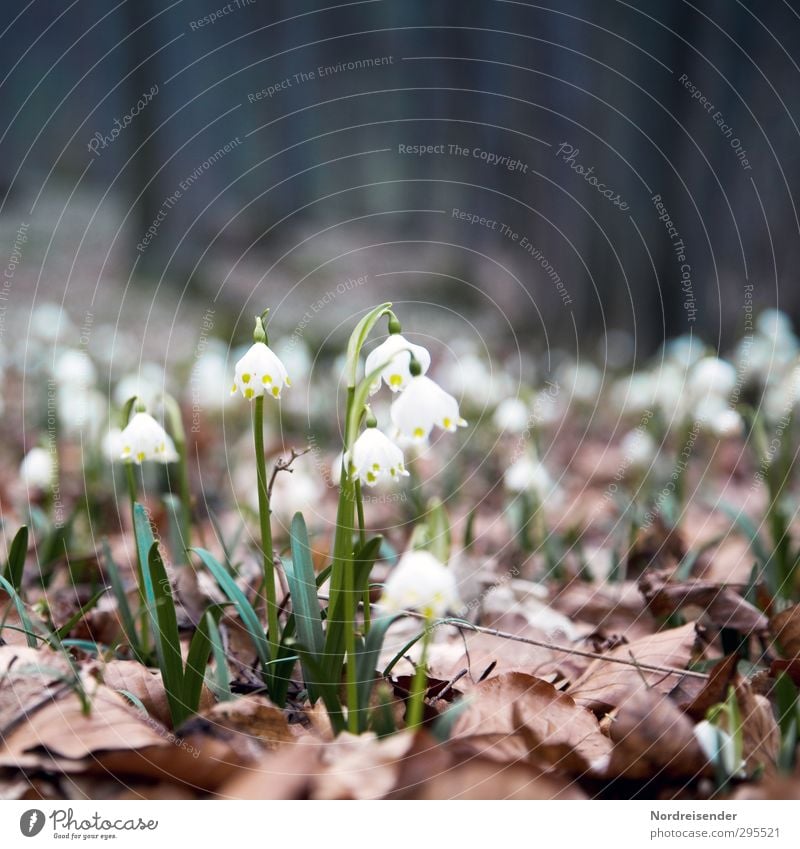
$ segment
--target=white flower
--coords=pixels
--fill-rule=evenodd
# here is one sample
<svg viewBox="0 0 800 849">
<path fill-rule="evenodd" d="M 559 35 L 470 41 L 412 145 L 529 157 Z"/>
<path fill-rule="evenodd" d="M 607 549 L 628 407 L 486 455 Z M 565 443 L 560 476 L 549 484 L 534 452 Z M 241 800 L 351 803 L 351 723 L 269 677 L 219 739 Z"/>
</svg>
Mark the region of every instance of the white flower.
<svg viewBox="0 0 800 849">
<path fill-rule="evenodd" d="M 174 462 L 179 458 L 172 439 L 163 428 L 152 416 L 145 412 L 136 412 L 120 435 L 121 449 L 120 458 L 127 461 L 132 461 L 138 465 L 149 460 L 164 463 Z"/>
<path fill-rule="evenodd" d="M 241 390 L 242 396 L 249 400 L 254 398 L 259 394 L 268 394 L 278 399 L 284 386 L 290 386 L 290 382 L 284 365 L 274 352 L 263 342 L 255 342 L 237 363 L 235 369 L 235 376 L 232 388 L 231 395 Z"/>
<path fill-rule="evenodd" d="M 27 489 L 42 491 L 48 488 L 54 481 L 56 470 L 51 453 L 43 448 L 37 447 L 30 450 L 25 456 L 20 466 L 19 473 L 20 478 Z"/>
<path fill-rule="evenodd" d="M 684 369 L 689 367 L 703 356 L 703 343 L 695 337 L 688 335 L 684 335 L 665 342 L 663 347 L 664 355 L 675 364 Z"/>
<path fill-rule="evenodd" d="M 602 374 L 595 366 L 589 363 L 566 363 L 558 369 L 558 379 L 564 386 L 570 399 L 583 404 L 595 404 L 602 385 Z"/>
<path fill-rule="evenodd" d="M 405 469 L 402 450 L 377 428 L 369 427 L 357 438 L 348 458 L 348 466 L 351 477 L 360 479 L 364 485 L 373 486 L 382 480 L 393 480 L 409 474 Z"/>
<path fill-rule="evenodd" d="M 728 776 L 744 775 L 744 761 L 740 760 L 737 764 L 735 741 L 728 732 L 706 720 L 701 720 L 694 728 L 694 736 L 710 763 L 721 766 Z"/>
<path fill-rule="evenodd" d="M 555 484 L 546 468 L 540 461 L 524 456 L 509 466 L 504 475 L 504 484 L 507 489 L 514 493 L 532 492 L 540 503 L 554 494 Z"/>
<path fill-rule="evenodd" d="M 144 362 L 138 372 L 128 374 L 121 378 L 114 391 L 113 399 L 118 407 L 123 407 L 131 397 L 138 397 L 148 407 L 153 407 L 160 395 L 164 393 L 166 380 L 163 368 L 156 363 Z"/>
<path fill-rule="evenodd" d="M 723 398 L 729 398 L 736 385 L 736 371 L 733 365 L 722 359 L 712 356 L 704 358 L 697 362 L 690 373 L 689 382 L 690 392 L 694 398 L 700 398 L 707 395 L 713 395 Z"/>
<path fill-rule="evenodd" d="M 495 404 L 513 389 L 510 377 L 501 369 L 493 369 L 485 358 L 472 353 L 468 353 L 451 362 L 444 370 L 442 383 L 452 392 L 463 399 L 465 404 L 481 409 Z"/>
<path fill-rule="evenodd" d="M 641 429 L 636 429 L 625 434 L 622 439 L 620 445 L 625 461 L 633 467 L 639 469 L 646 468 L 650 466 L 655 458 L 658 449 L 655 441 L 649 433 Z"/>
<path fill-rule="evenodd" d="M 401 334 L 397 333 L 391 335 L 382 343 L 370 352 L 366 359 L 365 366 L 365 374 L 368 375 L 386 363 L 386 367 L 382 369 L 378 377 L 370 387 L 370 395 L 380 390 L 381 378 L 393 392 L 403 391 L 411 381 L 410 365 L 412 352 L 421 368 L 422 374 L 426 373 L 430 365 L 431 358 L 429 353 L 424 347 L 410 343 Z"/>
<path fill-rule="evenodd" d="M 59 355 L 55 365 L 54 376 L 59 388 L 72 387 L 87 389 L 94 386 L 97 376 L 97 371 L 92 361 L 86 352 L 80 350 L 66 349 Z"/>
<path fill-rule="evenodd" d="M 219 340 L 210 338 L 206 348 L 198 358 L 192 370 L 187 393 L 193 405 L 202 410 L 220 411 L 228 398 L 229 376 L 227 358 L 227 347 Z"/>
<path fill-rule="evenodd" d="M 441 617 L 449 610 L 456 610 L 460 605 L 456 580 L 452 572 L 448 569 L 428 551 L 420 550 L 405 553 L 386 581 L 380 603 L 390 611 L 398 611 L 406 609 L 418 610 L 428 617 Z"/>
<path fill-rule="evenodd" d="M 743 435 L 744 431 L 744 422 L 740 414 L 734 409 L 728 408 L 720 411 L 707 422 L 712 433 L 719 439 L 734 438 Z"/>
<path fill-rule="evenodd" d="M 794 341 L 794 335 L 791 320 L 786 314 L 779 310 L 775 309 L 766 309 L 761 312 L 756 320 L 756 327 L 759 333 L 775 342 L 782 341 Z"/>
<path fill-rule="evenodd" d="M 101 443 L 101 450 L 105 458 L 110 462 L 114 463 L 121 459 L 123 446 L 122 439 L 122 430 L 116 427 L 109 427 L 103 437 Z"/>
<path fill-rule="evenodd" d="M 460 426 L 466 426 L 467 422 L 461 417 L 456 399 L 445 391 L 429 378 L 423 375 L 419 375 L 410 379 L 405 390 L 393 402 L 390 413 L 392 422 L 403 435 L 418 442 L 427 439 L 435 425 L 447 431 L 453 432 Z"/>
<path fill-rule="evenodd" d="M 512 397 L 503 400 L 494 411 L 493 422 L 500 432 L 516 433 L 520 433 L 524 431 L 528 425 L 530 416 L 526 405 L 520 398 Z"/>
</svg>

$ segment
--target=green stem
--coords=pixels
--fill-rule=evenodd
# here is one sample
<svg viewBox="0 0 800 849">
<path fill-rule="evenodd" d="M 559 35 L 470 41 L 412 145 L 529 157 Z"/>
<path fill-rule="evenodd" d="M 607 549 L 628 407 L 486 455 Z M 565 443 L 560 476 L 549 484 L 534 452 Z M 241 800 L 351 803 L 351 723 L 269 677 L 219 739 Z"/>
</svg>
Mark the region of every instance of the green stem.
<svg viewBox="0 0 800 849">
<path fill-rule="evenodd" d="M 349 557 L 344 563 L 344 585 L 343 592 L 345 628 L 346 672 L 346 682 L 348 713 L 347 717 L 348 731 L 354 734 L 359 734 L 358 687 L 356 668 L 355 609 L 355 600 L 353 568 L 353 558 Z"/>
<path fill-rule="evenodd" d="M 176 442 L 176 447 L 179 457 L 178 463 L 179 469 L 179 483 L 181 506 L 182 541 L 186 562 L 190 564 L 191 534 L 191 497 L 188 472 L 188 462 L 186 445 L 185 441 Z"/>
<path fill-rule="evenodd" d="M 354 484 L 354 492 L 358 518 L 360 547 L 363 548 L 366 543 L 366 537 L 364 513 L 362 492 L 360 480 L 356 480 Z M 370 583 L 369 576 L 367 576 L 362 596 L 363 600 L 363 609 L 364 631 L 368 633 L 371 623 L 370 590 Z"/>
<path fill-rule="evenodd" d="M 264 446 L 264 397 L 262 393 L 254 400 L 253 417 L 254 439 L 257 475 L 257 484 L 262 552 L 263 558 L 263 579 L 266 596 L 268 631 L 267 636 L 270 648 L 271 657 L 274 661 L 278 657 L 279 641 L 279 632 L 273 549 L 270 519 L 270 509 Z"/>
<path fill-rule="evenodd" d="M 139 619 L 140 631 L 139 647 L 142 654 L 146 656 L 149 650 L 148 641 L 148 617 L 144 585 L 144 568 L 139 555 L 139 548 L 136 537 L 135 506 L 137 499 L 137 485 L 133 461 L 125 463 L 126 478 L 131 512 L 131 531 L 133 535 L 136 554 L 136 573 L 139 602 L 139 608 L 137 612 L 137 618 Z"/>
<path fill-rule="evenodd" d="M 432 630 L 430 618 L 426 618 L 421 645 L 421 654 L 412 681 L 406 720 L 407 728 L 416 728 L 422 724 L 424 713 L 424 698 L 427 688 L 427 671 L 426 667 L 429 643 Z"/>
</svg>

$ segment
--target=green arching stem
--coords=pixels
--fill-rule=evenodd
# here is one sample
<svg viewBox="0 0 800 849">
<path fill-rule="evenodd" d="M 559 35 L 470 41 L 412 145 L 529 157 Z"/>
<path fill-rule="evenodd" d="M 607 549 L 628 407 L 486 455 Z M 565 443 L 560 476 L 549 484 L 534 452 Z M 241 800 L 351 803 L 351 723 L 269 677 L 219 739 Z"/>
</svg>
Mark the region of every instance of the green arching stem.
<svg viewBox="0 0 800 849">
<path fill-rule="evenodd" d="M 359 528 L 359 538 L 360 546 L 363 548 L 366 543 L 366 538 L 365 523 L 362 492 L 360 480 L 355 480 L 354 485 L 354 494 L 356 501 L 356 505 Z M 364 629 L 366 634 L 369 630 L 371 623 L 370 588 L 369 576 L 367 576 L 365 585 L 363 591 L 363 607 Z"/>
<path fill-rule="evenodd" d="M 263 430 L 264 424 L 264 395 L 260 394 L 254 399 L 253 416 L 254 440 L 256 459 L 258 501 L 263 562 L 263 579 L 266 597 L 268 632 L 267 636 L 270 648 L 271 658 L 276 659 L 278 655 L 279 639 L 278 611 L 275 584 L 273 548 L 271 530 L 269 497 L 267 480 Z"/>
<path fill-rule="evenodd" d="M 139 547 L 136 541 L 135 506 L 137 499 L 137 485 L 133 461 L 125 462 L 126 479 L 131 511 L 131 531 L 134 536 L 134 542 L 136 553 L 136 572 L 139 602 L 140 629 L 140 649 L 144 655 L 148 650 L 148 617 L 144 586 L 144 568 L 139 555 Z"/>
<path fill-rule="evenodd" d="M 430 615 L 425 619 L 425 627 L 423 633 L 421 645 L 421 654 L 412 681 L 408 708 L 406 716 L 406 724 L 408 728 L 415 728 L 423 723 L 424 698 L 427 687 L 427 671 L 426 667 L 428 650 L 432 629 Z"/>
</svg>

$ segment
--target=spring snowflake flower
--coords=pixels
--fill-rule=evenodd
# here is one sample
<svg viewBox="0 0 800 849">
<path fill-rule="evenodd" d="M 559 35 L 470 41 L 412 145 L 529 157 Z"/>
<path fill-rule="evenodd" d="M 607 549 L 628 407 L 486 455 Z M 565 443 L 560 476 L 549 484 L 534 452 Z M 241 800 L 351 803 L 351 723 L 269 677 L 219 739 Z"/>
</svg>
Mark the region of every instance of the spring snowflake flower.
<svg viewBox="0 0 800 849">
<path fill-rule="evenodd" d="M 744 761 L 737 762 L 735 742 L 731 735 L 723 729 L 716 726 L 707 720 L 701 720 L 694 728 L 694 736 L 710 763 L 720 765 L 728 776 L 744 776 Z"/>
<path fill-rule="evenodd" d="M 393 393 L 405 390 L 412 378 L 410 370 L 411 355 L 415 358 L 420 365 L 422 374 L 426 373 L 430 365 L 431 360 L 429 352 L 424 347 L 410 343 L 399 333 L 393 333 L 367 356 L 365 364 L 365 374 L 369 375 L 383 364 L 387 363 L 371 386 L 370 394 L 376 393 L 380 388 L 382 379 Z"/>
<path fill-rule="evenodd" d="M 126 461 L 131 461 L 139 465 L 145 461 L 154 461 L 167 464 L 178 460 L 178 455 L 174 444 L 171 438 L 160 424 L 149 414 L 145 412 L 136 412 L 120 435 L 121 451 L 120 458 Z"/>
<path fill-rule="evenodd" d="M 252 400 L 259 394 L 264 394 L 279 399 L 283 388 L 291 385 L 287 372 L 283 364 L 276 354 L 263 342 L 254 342 L 245 354 L 236 364 L 234 381 L 230 394 L 235 394 L 239 390 L 245 399 Z"/>
<path fill-rule="evenodd" d="M 514 397 L 509 397 L 500 402 L 493 415 L 493 422 L 499 431 L 510 433 L 521 433 L 528 427 L 530 415 L 527 406 L 521 399 Z"/>
<path fill-rule="evenodd" d="M 504 475 L 504 485 L 509 491 L 517 493 L 529 492 L 533 494 L 540 503 L 556 494 L 556 485 L 544 465 L 538 460 L 525 456 L 513 463 L 506 471 Z"/>
<path fill-rule="evenodd" d="M 636 429 L 625 434 L 621 441 L 620 446 L 625 462 L 635 469 L 646 469 L 653 463 L 658 451 L 658 447 L 652 436 L 644 430 Z"/>
<path fill-rule="evenodd" d="M 367 427 L 355 442 L 348 458 L 348 466 L 350 475 L 368 486 L 373 486 L 383 480 L 395 480 L 410 473 L 405 470 L 403 451 L 376 427 Z"/>
<path fill-rule="evenodd" d="M 452 572 L 428 551 L 420 550 L 405 553 L 386 581 L 380 603 L 389 611 L 398 611 L 406 609 L 416 610 L 431 618 L 437 618 L 446 614 L 448 610 L 459 609 L 460 603 L 456 580 Z"/>
<path fill-rule="evenodd" d="M 393 403 L 390 412 L 392 423 L 406 437 L 418 442 L 427 439 L 435 425 L 449 432 L 455 432 L 458 427 L 466 426 L 467 422 L 460 416 L 458 404 L 455 398 L 441 388 L 432 380 L 424 375 L 418 375 L 410 379 L 406 388 Z"/>
<path fill-rule="evenodd" d="M 745 429 L 745 425 L 741 415 L 736 410 L 728 408 L 720 411 L 708 422 L 711 431 L 718 439 L 734 438 L 742 436 Z"/>
<path fill-rule="evenodd" d="M 713 395 L 718 397 L 727 398 L 731 395 L 736 385 L 736 371 L 734 366 L 726 361 L 716 357 L 710 356 L 699 360 L 692 369 L 689 378 L 689 385 L 690 391 L 694 398 L 698 398 L 708 395 Z"/>
<path fill-rule="evenodd" d="M 37 447 L 30 450 L 25 456 L 20 466 L 19 473 L 20 478 L 27 490 L 43 491 L 50 487 L 54 481 L 56 472 L 53 458 L 47 449 Z"/>
</svg>

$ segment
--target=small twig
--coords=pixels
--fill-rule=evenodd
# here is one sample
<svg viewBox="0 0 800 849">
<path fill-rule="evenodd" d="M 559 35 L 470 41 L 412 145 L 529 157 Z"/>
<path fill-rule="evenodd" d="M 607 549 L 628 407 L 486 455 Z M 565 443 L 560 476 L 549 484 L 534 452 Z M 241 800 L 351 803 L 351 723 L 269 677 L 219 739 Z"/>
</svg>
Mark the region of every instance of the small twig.
<svg viewBox="0 0 800 849">
<path fill-rule="evenodd" d="M 278 458 L 273 468 L 267 489 L 268 495 L 271 499 L 274 482 L 279 472 L 284 471 L 293 472 L 292 465 L 297 459 L 310 451 L 309 447 L 299 451 L 292 447 L 290 457 L 287 459 L 283 457 Z"/>
<path fill-rule="evenodd" d="M 676 675 L 708 680 L 709 674 L 672 667 L 648 664 L 574 648 L 518 635 L 496 629 L 474 625 L 462 620 L 446 620 L 441 624 L 448 624 L 461 630 L 467 630 L 492 636 L 548 649 L 552 651 L 635 667 L 643 671 L 662 673 L 666 675 Z M 426 619 L 425 615 L 409 610 L 402 610 L 398 613 L 417 619 Z M 319 595 L 320 600 L 330 600 L 327 596 Z M 370 607 L 381 607 L 376 604 L 371 604 Z"/>
</svg>

